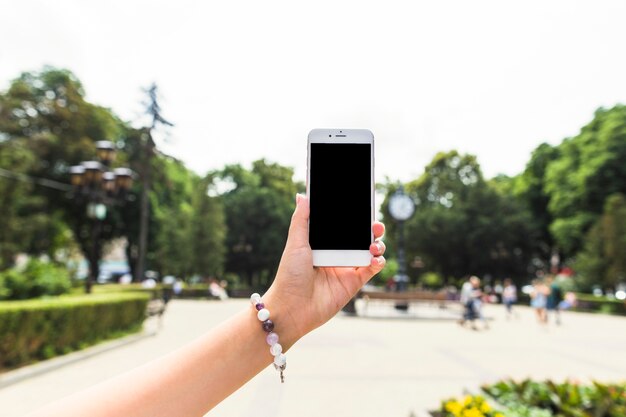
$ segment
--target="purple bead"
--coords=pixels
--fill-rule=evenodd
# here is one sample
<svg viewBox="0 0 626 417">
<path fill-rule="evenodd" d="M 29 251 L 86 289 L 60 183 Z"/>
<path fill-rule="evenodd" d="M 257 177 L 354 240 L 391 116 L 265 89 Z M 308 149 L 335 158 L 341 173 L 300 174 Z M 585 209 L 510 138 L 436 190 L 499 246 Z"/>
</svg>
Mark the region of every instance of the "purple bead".
<svg viewBox="0 0 626 417">
<path fill-rule="evenodd" d="M 266 341 L 268 344 L 268 345 L 272 346 L 277 343 L 278 343 L 279 339 L 279 337 L 276 333 L 270 332 L 266 337 Z"/>
<path fill-rule="evenodd" d="M 264 303 L 257 303 L 255 306 L 257 311 L 259 311 L 264 308 L 265 308 L 265 307 Z"/>
<path fill-rule="evenodd" d="M 273 331 L 274 329 L 274 323 L 269 319 L 262 323 L 262 327 L 264 331 L 268 332 L 268 333 Z"/>
</svg>

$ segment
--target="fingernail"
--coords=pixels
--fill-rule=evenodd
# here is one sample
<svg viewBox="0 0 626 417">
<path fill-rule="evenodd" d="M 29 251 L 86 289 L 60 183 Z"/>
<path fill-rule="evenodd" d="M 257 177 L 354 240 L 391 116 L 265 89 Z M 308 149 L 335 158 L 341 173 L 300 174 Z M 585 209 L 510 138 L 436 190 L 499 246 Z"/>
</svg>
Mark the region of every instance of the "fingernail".
<svg viewBox="0 0 626 417">
<path fill-rule="evenodd" d="M 296 196 L 296 205 L 299 205 L 301 200 L 302 200 L 302 195 L 299 193 L 297 193 Z"/>
</svg>

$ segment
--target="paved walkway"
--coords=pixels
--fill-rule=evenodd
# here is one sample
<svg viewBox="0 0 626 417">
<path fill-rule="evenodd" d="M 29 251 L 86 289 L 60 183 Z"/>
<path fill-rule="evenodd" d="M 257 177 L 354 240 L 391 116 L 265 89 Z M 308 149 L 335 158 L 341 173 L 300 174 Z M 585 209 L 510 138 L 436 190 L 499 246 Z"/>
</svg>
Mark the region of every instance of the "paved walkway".
<svg viewBox="0 0 626 417">
<path fill-rule="evenodd" d="M 493 318 L 489 331 L 474 331 L 462 328 L 452 320 L 384 318 L 356 318 L 339 315 L 328 324 L 302 339 L 289 353 L 289 366 L 286 383 L 281 385 L 274 369 L 267 369 L 212 411 L 211 416 L 234 417 L 296 416 L 301 417 L 339 416 L 377 417 L 408 416 L 425 408 L 436 407 L 442 398 L 461 394 L 464 389 L 476 390 L 480 384 L 507 377 L 599 379 L 605 381 L 623 380 L 626 376 L 626 318 L 573 313 L 564 314 L 562 326 L 539 327 L 528 308 L 518 308 L 518 319 L 506 321 L 501 306 L 490 306 L 486 313 Z M 163 330 L 157 335 L 0 389 L 0 417 L 18 417 L 44 404 L 118 374 L 168 352 L 193 339 L 225 318 L 247 306 L 247 301 L 173 301 L 165 317 Z"/>
</svg>

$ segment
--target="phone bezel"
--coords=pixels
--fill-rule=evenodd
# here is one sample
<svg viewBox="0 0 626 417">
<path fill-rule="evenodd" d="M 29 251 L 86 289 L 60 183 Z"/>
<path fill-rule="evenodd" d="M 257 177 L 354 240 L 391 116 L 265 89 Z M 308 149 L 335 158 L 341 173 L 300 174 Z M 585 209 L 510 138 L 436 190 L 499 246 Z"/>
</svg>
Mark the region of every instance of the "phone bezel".
<svg viewBox="0 0 626 417">
<path fill-rule="evenodd" d="M 374 223 L 374 199 L 375 195 L 374 154 L 374 135 L 370 130 L 364 129 L 312 129 L 308 136 L 307 151 L 307 197 L 310 198 L 310 188 L 311 180 L 310 176 L 311 154 L 311 143 L 353 144 L 365 143 L 370 144 L 371 182 L 370 191 L 371 197 L 371 223 Z M 369 250 L 312 250 L 313 266 L 326 267 L 362 267 L 371 265 L 372 256 Z M 373 232 L 370 230 L 371 237 L 370 242 L 374 240 Z"/>
</svg>

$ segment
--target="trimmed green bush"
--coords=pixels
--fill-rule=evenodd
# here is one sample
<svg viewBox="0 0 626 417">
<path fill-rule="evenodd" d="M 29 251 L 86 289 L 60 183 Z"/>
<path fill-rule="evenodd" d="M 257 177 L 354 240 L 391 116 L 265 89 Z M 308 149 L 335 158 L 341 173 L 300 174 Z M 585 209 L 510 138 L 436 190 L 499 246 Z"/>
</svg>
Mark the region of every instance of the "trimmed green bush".
<svg viewBox="0 0 626 417">
<path fill-rule="evenodd" d="M 80 296 L 69 296 L 46 299 L 0 302 L 0 368 L 11 368 L 79 349 L 105 339 L 121 334 L 139 330 L 145 317 L 149 294 L 127 292 L 123 293 L 95 294 Z"/>
<path fill-rule="evenodd" d="M 0 299 L 19 300 L 34 298 L 46 295 L 61 295 L 69 292 L 71 288 L 71 281 L 69 272 L 66 268 L 49 262 L 45 262 L 35 259 L 31 259 L 23 269 L 19 269 L 13 268 L 0 273 Z"/>
<path fill-rule="evenodd" d="M 609 299 L 605 297 L 597 297 L 593 295 L 577 293 L 576 295 L 578 303 L 576 307 L 572 309 L 575 311 L 594 312 L 607 314 L 626 315 L 626 300 Z"/>
</svg>

